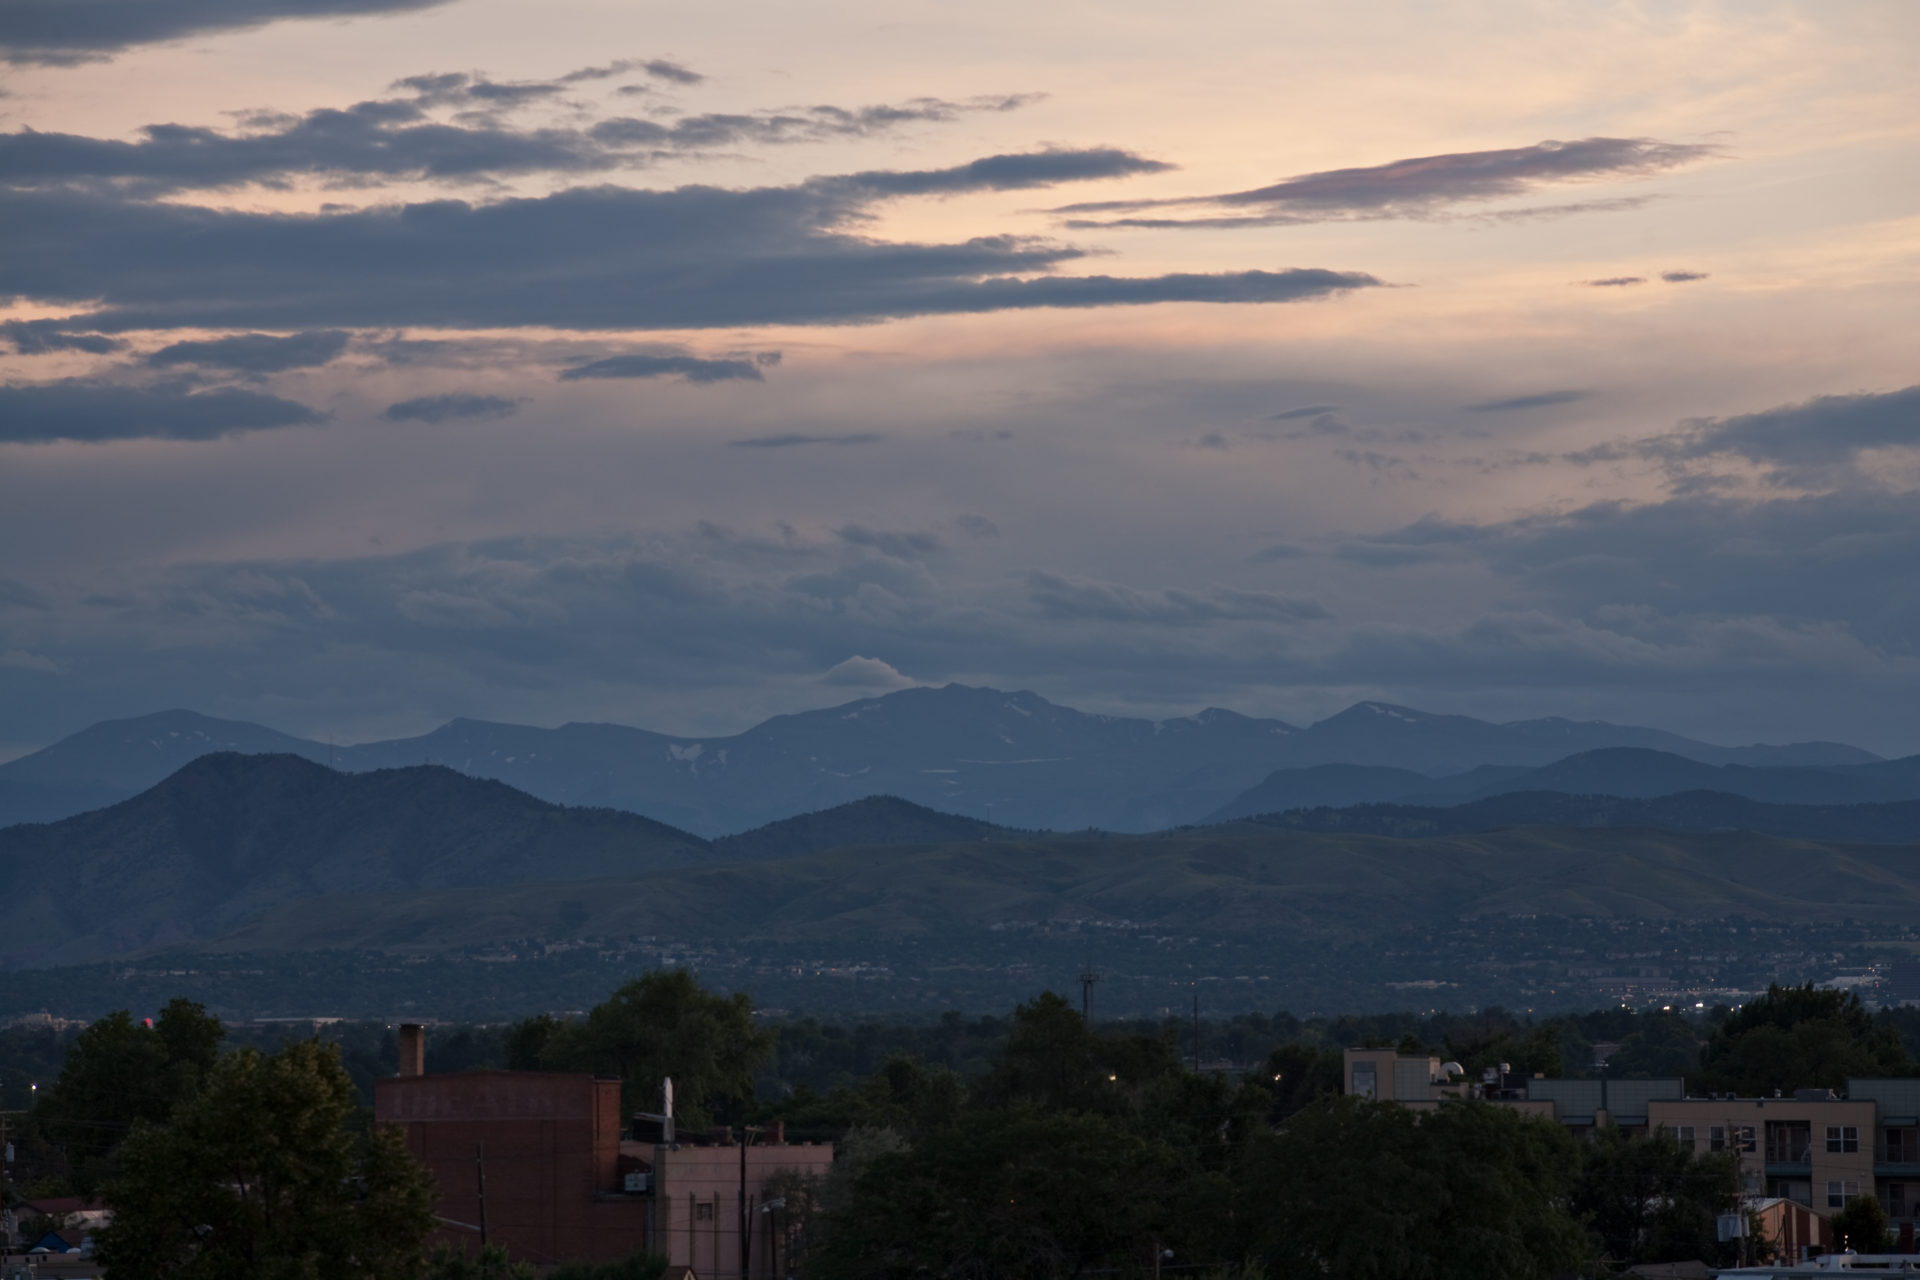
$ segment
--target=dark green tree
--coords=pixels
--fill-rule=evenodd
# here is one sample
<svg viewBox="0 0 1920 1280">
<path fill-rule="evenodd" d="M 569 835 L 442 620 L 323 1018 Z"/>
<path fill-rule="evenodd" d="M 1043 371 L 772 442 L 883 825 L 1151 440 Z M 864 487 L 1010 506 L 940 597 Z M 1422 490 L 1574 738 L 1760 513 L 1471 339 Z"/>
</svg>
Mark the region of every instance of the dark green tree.
<svg viewBox="0 0 1920 1280">
<path fill-rule="evenodd" d="M 1764 1096 L 1776 1089 L 1789 1091 L 1801 1087 L 1845 1088 L 1849 1077 L 1914 1075 L 1916 1066 L 1892 1025 L 1875 1022 L 1855 993 L 1815 989 L 1811 983 L 1801 987 L 1770 986 L 1767 994 L 1735 1010 L 1718 1026 L 1703 1053 L 1703 1087 L 1750 1096 Z"/>
<path fill-rule="evenodd" d="M 596 1263 L 590 1262 L 565 1263 L 548 1273 L 547 1280 L 661 1280 L 667 1269 L 667 1258 L 652 1254 L 636 1254 L 617 1261 Z"/>
<path fill-rule="evenodd" d="M 753 1026 L 751 1001 L 743 992 L 725 997 L 703 989 L 686 970 L 659 970 L 624 984 L 590 1011 L 584 1022 L 542 1024 L 538 1018 L 518 1025 L 509 1038 L 509 1062 L 525 1063 L 529 1056 L 543 1069 L 600 1072 L 623 1080 L 623 1104 L 630 1110 L 656 1110 L 660 1105 L 663 1079 L 673 1079 L 676 1121 L 693 1128 L 712 1122 L 711 1107 L 721 1101 L 750 1101 L 756 1072 L 774 1048 L 775 1032 Z"/>
<path fill-rule="evenodd" d="M 506 1248 L 496 1245 L 485 1245 L 477 1255 L 469 1255 L 462 1251 L 443 1245 L 435 1248 L 429 1258 L 425 1272 L 425 1280 L 535 1280 L 535 1271 L 530 1263 L 512 1260 Z"/>
<path fill-rule="evenodd" d="M 1570 1202 L 1572 1210 L 1588 1222 L 1606 1256 L 1621 1265 L 1696 1260 L 1731 1263 L 1732 1258 L 1717 1240 L 1717 1214 L 1734 1209 L 1737 1189 L 1731 1158 L 1723 1154 L 1698 1154 L 1663 1135 L 1647 1137 L 1626 1136 L 1617 1128 L 1603 1127 L 1582 1147 L 1580 1175 Z"/>
<path fill-rule="evenodd" d="M 1342 1280 L 1483 1280 L 1490 1276 L 1524 1280 L 1575 1270 L 1589 1253 L 1589 1236 L 1567 1209 L 1580 1166 L 1577 1145 L 1558 1125 L 1486 1103 L 1449 1102 L 1429 1112 L 1346 1097 L 1323 1098 L 1291 1118 L 1277 1135 L 1255 1145 L 1240 1184 L 1239 1219 L 1250 1226 L 1252 1251 L 1277 1279 L 1338 1277 Z"/>
<path fill-rule="evenodd" d="M 1023 1106 L 1046 1111 L 1081 1111 L 1111 1116 L 1139 1110 L 1144 1094 L 1185 1074 L 1176 1048 L 1164 1036 L 1102 1035 L 1086 1025 L 1079 1011 L 1056 993 L 1046 992 L 1016 1009 L 1005 1050 L 989 1072 L 972 1086 L 969 1100 L 975 1107 L 1000 1108 Z"/>
<path fill-rule="evenodd" d="M 217 1058 L 224 1033 L 218 1020 L 193 1001 L 174 999 L 149 1028 L 123 1009 L 93 1023 L 73 1041 L 59 1075 L 36 1107 L 36 1118 L 48 1138 L 65 1149 L 75 1190 L 90 1191 L 112 1170 L 112 1156 L 137 1121 L 163 1122 L 180 1103 L 192 1097 Z"/>
<path fill-rule="evenodd" d="M 1317 1049 L 1301 1044 L 1288 1044 L 1274 1050 L 1269 1056 L 1260 1075 L 1265 1078 L 1259 1081 L 1266 1089 L 1270 1100 L 1268 1118 L 1276 1124 L 1303 1109 L 1320 1097 L 1342 1093 L 1343 1056 L 1339 1051 Z"/>
<path fill-rule="evenodd" d="M 1877 1198 L 1871 1195 L 1853 1196 L 1829 1220 L 1837 1247 L 1861 1253 L 1886 1253 L 1893 1247 L 1888 1217 Z"/>
<path fill-rule="evenodd" d="M 1622 1079 L 1652 1079 L 1693 1076 L 1699 1073 L 1701 1060 L 1701 1034 L 1679 1014 L 1661 1011 L 1644 1015 L 1636 1029 L 1622 1039 L 1606 1065 L 1606 1076 Z"/>
<path fill-rule="evenodd" d="M 407 1152 L 396 1129 L 357 1132 L 354 1090 L 336 1047 L 306 1040 L 268 1056 L 247 1048 L 218 1060 L 197 1093 L 161 1124 L 140 1120 L 121 1147 L 122 1172 L 107 1188 L 116 1216 L 99 1238 L 100 1258 L 117 1280 L 415 1280 L 425 1264 L 424 1241 L 433 1224 L 431 1177 Z"/>
<path fill-rule="evenodd" d="M 1049 1280 L 1099 1269 L 1147 1272 L 1155 1250 L 1170 1242 L 1186 1256 L 1198 1255 L 1203 1226 L 1191 1217 L 1189 1166 L 1171 1147 L 1136 1135 L 1109 1118 L 1087 1114 L 1041 1114 L 1020 1110 L 974 1113 L 964 1122 L 928 1136 L 909 1151 L 873 1158 L 857 1180 L 850 1203 L 828 1215 L 826 1239 L 811 1250 L 806 1274 L 836 1280 L 874 1280 L 903 1276 Z"/>
</svg>

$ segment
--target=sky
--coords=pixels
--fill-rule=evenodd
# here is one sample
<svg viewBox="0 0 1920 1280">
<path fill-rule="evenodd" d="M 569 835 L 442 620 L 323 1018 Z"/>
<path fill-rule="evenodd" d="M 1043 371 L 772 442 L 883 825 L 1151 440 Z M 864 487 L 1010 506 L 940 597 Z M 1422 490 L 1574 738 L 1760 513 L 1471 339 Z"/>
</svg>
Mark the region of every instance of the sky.
<svg viewBox="0 0 1920 1280">
<path fill-rule="evenodd" d="M 1133 3 L 543 0 L 0 0 L 0 758 L 103 720 L 178 706 L 347 742 L 422 732 L 454 716 L 548 725 L 587 719 L 702 735 L 918 683 L 1019 687 L 1091 711 L 1165 718 L 1216 706 L 1308 723 L 1364 698 L 1501 720 L 1550 715 L 1651 724 L 1719 742 L 1841 740 L 1893 755 L 1920 751 L 1920 43 L 1920 8 L 1906 3 Z"/>
</svg>

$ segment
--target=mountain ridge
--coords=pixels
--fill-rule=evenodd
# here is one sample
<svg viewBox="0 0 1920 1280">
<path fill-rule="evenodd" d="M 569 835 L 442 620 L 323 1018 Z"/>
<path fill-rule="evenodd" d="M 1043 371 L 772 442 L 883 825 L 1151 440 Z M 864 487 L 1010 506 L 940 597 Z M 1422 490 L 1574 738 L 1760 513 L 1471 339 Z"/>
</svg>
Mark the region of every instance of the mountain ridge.
<svg viewBox="0 0 1920 1280">
<path fill-rule="evenodd" d="M 1336 763 L 1453 774 L 1481 767 L 1537 767 L 1584 747 L 1661 742 L 1706 760 L 1878 758 L 1835 744 L 1730 748 L 1695 742 L 1659 730 L 1557 719 L 1493 723 L 1365 701 L 1305 728 L 1217 708 L 1159 721 L 1079 712 L 1034 694 L 952 684 L 909 689 L 771 718 L 738 734 L 688 738 L 603 722 L 573 721 L 552 730 L 458 717 L 420 736 L 333 748 L 251 724 L 178 711 L 102 723 L 0 767 L 0 823 L 53 820 L 135 794 L 207 750 L 281 751 L 355 772 L 432 762 L 503 782 L 553 803 L 625 809 L 710 838 L 879 794 L 1009 827 L 1146 831 L 1202 820 L 1280 768 Z"/>
<path fill-rule="evenodd" d="M 1774 804 L 1827 805 L 1881 804 L 1920 799 L 1920 756 L 1850 765 L 1790 767 L 1731 764 L 1714 765 L 1643 747 L 1611 747 L 1584 752 L 1529 770 L 1487 765 L 1449 778 L 1429 779 L 1405 770 L 1335 766 L 1277 771 L 1208 816 L 1206 822 L 1222 822 L 1297 809 L 1341 808 L 1358 804 L 1397 804 L 1439 809 L 1521 791 L 1645 798 L 1696 791 L 1721 793 Z"/>
</svg>

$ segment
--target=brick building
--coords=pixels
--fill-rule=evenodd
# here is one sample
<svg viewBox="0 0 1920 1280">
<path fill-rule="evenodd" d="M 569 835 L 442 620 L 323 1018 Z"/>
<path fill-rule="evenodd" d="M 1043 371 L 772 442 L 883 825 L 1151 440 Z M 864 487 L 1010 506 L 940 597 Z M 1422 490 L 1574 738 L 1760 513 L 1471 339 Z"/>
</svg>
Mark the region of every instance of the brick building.
<svg viewBox="0 0 1920 1280">
<path fill-rule="evenodd" d="M 513 1258 L 543 1265 L 575 1260 L 614 1260 L 642 1251 L 664 1253 L 676 1267 L 692 1266 L 700 1276 L 741 1276 L 741 1208 L 746 1211 L 748 1275 L 769 1277 L 785 1219 L 768 1211 L 767 1179 L 780 1172 L 823 1173 L 833 1160 L 832 1144 L 788 1145 L 778 1129 L 743 1152 L 729 1131 L 680 1135 L 674 1143 L 644 1118 L 629 1120 L 622 1114 L 620 1081 L 570 1073 L 487 1071 L 425 1075 L 423 1028 L 408 1025 L 401 1032 L 401 1075 L 375 1082 L 375 1121 L 401 1129 L 412 1154 L 430 1169 L 437 1183 L 438 1242 L 476 1253 L 482 1240 L 505 1247 Z"/>
</svg>

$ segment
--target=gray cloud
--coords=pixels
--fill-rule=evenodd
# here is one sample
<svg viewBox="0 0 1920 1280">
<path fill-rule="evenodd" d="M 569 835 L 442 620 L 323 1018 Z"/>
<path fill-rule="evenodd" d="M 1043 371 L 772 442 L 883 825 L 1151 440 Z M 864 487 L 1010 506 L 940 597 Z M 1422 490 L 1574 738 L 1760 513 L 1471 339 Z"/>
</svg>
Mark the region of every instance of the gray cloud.
<svg viewBox="0 0 1920 1280">
<path fill-rule="evenodd" d="M 659 191 L 600 187 L 478 205 L 449 200 L 339 212 L 272 214 L 133 200 L 93 192 L 0 190 L 0 217 L 8 226 L 13 251 L 0 260 L 0 293 L 98 308 L 83 321 L 98 332 L 185 327 L 259 329 L 546 326 L 588 330 L 849 322 L 1037 307 L 1089 307 L 1185 301 L 1258 303 L 1318 298 L 1381 284 L 1370 274 L 1309 268 L 1128 278 L 1045 274 L 1085 255 L 1080 249 L 1007 235 L 947 244 L 880 242 L 855 233 L 863 214 L 893 190 L 948 191 L 1040 184 L 1129 169 L 1140 161 L 1123 152 L 1051 152 L 988 159 L 929 173 L 822 178 L 798 186 L 734 190 L 695 186 Z"/>
<path fill-rule="evenodd" d="M 897 531 L 875 530 L 854 523 L 836 530 L 837 536 L 848 545 L 869 548 L 896 559 L 919 559 L 943 549 L 943 545 L 939 538 L 930 533 L 915 531 Z"/>
<path fill-rule="evenodd" d="M 741 439 L 728 442 L 733 448 L 772 449 L 822 445 L 843 446 L 862 445 L 880 442 L 885 438 L 878 433 L 857 432 L 831 435 L 815 435 L 791 433 Z"/>
<path fill-rule="evenodd" d="M 561 380 L 646 378 L 678 375 L 690 383 L 705 384 L 729 380 L 763 381 L 758 362 L 750 359 L 708 359 L 678 355 L 632 354 L 604 358 L 566 369 L 558 375 Z"/>
<path fill-rule="evenodd" d="M 1445 206 L 1515 196 L 1548 184 L 1647 175 L 1687 165 L 1717 153 L 1707 145 L 1670 143 L 1654 139 L 1593 137 L 1570 142 L 1546 141 L 1526 147 L 1410 158 L 1382 165 L 1311 173 L 1252 190 L 1171 199 L 1086 202 L 1059 207 L 1055 213 L 1115 215 L 1153 208 L 1211 206 L 1252 212 L 1192 219 L 1123 217 L 1072 221 L 1069 226 L 1208 227 L 1274 225 L 1361 218 L 1424 217 Z"/>
<path fill-rule="evenodd" d="M 292 334 L 284 337 L 260 333 L 239 334 L 215 339 L 173 343 L 149 355 L 147 363 L 157 366 L 191 364 L 251 373 L 267 373 L 325 365 L 344 353 L 350 335 L 343 330 L 317 330 Z"/>
<path fill-rule="evenodd" d="M 27 355 L 48 354 L 61 351 L 78 351 L 94 354 L 105 354 L 126 346 L 123 341 L 102 334 L 70 331 L 59 321 L 41 319 L 25 321 L 15 320 L 0 322 L 0 337 L 10 342 L 18 354 Z"/>
<path fill-rule="evenodd" d="M 1283 411 L 1269 416 L 1269 421 L 1289 421 L 1316 417 L 1338 411 L 1339 405 L 1311 405 Z"/>
<path fill-rule="evenodd" d="M 1644 277 L 1630 276 L 1622 276 L 1589 280 L 1578 282 L 1584 286 L 1606 288 L 1635 286 L 1646 282 Z"/>
<path fill-rule="evenodd" d="M 954 518 L 954 525 L 962 531 L 973 537 L 996 538 L 1001 534 L 997 524 L 984 516 L 972 513 L 964 513 Z"/>
<path fill-rule="evenodd" d="M 323 417 L 305 405 L 261 393 L 229 387 L 191 393 L 172 388 L 152 389 L 111 384 L 89 379 L 69 379 L 56 382 L 0 385 L 0 442 L 97 441 L 138 438 L 207 440 L 245 431 L 318 423 Z"/>
<path fill-rule="evenodd" d="M 163 0 L 8 0 L 0 6 L 0 56 L 11 62 L 67 65 L 101 58 L 134 46 L 218 31 L 251 28 L 290 18 L 333 18 L 407 12 L 433 7 L 446 0 Z"/>
<path fill-rule="evenodd" d="M 1029 597 L 1045 616 L 1058 620 L 1191 625 L 1217 621 L 1249 621 L 1291 623 L 1329 618 L 1328 612 L 1316 602 L 1261 592 L 1216 586 L 1203 593 L 1180 589 L 1142 590 L 1122 585 L 1034 571 L 1027 578 Z"/>
<path fill-rule="evenodd" d="M 389 421 L 421 421 L 433 423 L 454 419 L 510 416 L 518 411 L 522 400 L 497 396 L 455 393 L 449 393 L 410 399 L 389 405 L 381 415 Z"/>
<path fill-rule="evenodd" d="M 1920 651 L 1920 583 L 1910 569 L 1920 555 L 1920 505 L 1911 493 L 1850 491 L 1751 502 L 1707 493 L 1683 495 L 1653 504 L 1595 503 L 1568 513 L 1476 527 L 1451 526 L 1457 553 L 1524 583 L 1533 599 L 1581 617 L 1654 636 L 1681 617 L 1781 619 L 1798 627 L 1834 624 L 1865 644 L 1910 655 Z"/>
<path fill-rule="evenodd" d="M 0 134 L 0 172 L 12 187 L 109 186 L 130 194 L 148 195 L 253 182 L 278 185 L 299 174 L 371 183 L 410 178 L 471 182 L 530 172 L 586 173 L 647 166 L 660 158 L 748 145 L 780 145 L 870 136 L 912 124 L 951 122 L 968 113 L 1013 111 L 1037 95 L 1012 95 L 954 102 L 929 98 L 852 108 L 821 104 L 787 111 L 680 115 L 666 122 L 622 116 L 585 126 L 519 127 L 502 121 L 500 113 L 567 92 L 568 80 L 504 83 L 460 73 L 438 73 L 404 78 L 393 85 L 407 95 L 287 116 L 268 113 L 248 117 L 237 132 L 171 123 L 145 126 L 134 142 L 24 129 Z M 1110 149 L 989 158 L 958 189 L 1024 185 L 1158 170 L 1166 166 Z M 874 189 L 904 194 L 917 175 L 862 175 Z M 448 106 L 466 109 L 451 121 L 432 118 L 430 110 Z M 1019 182 L 1023 170 L 1033 170 L 1035 182 Z"/>
<path fill-rule="evenodd" d="M 1663 272 L 1660 276 L 1662 280 L 1669 283 L 1683 283 L 1701 280 L 1709 278 L 1709 273 L 1680 270 Z"/>
<path fill-rule="evenodd" d="M 1889 393 L 1823 396 L 1798 404 L 1728 418 L 1691 420 L 1679 432 L 1642 441 L 1634 449 L 1641 456 L 1677 461 L 1733 456 L 1774 468 L 1773 477 L 1780 482 L 1815 483 L 1831 478 L 1832 469 L 1852 463 L 1862 451 L 1886 447 L 1920 448 L 1920 385 Z"/>
<path fill-rule="evenodd" d="M 641 63 L 640 68 L 653 77 L 684 85 L 691 85 L 703 82 L 707 77 L 672 61 L 661 59 L 655 59 Z"/>
<path fill-rule="evenodd" d="M 1592 393 L 1584 390 L 1565 389 L 1494 400 L 1465 406 L 1469 411 L 1481 413 L 1508 412 L 1547 407 L 1576 402 L 1590 397 Z"/>
</svg>

